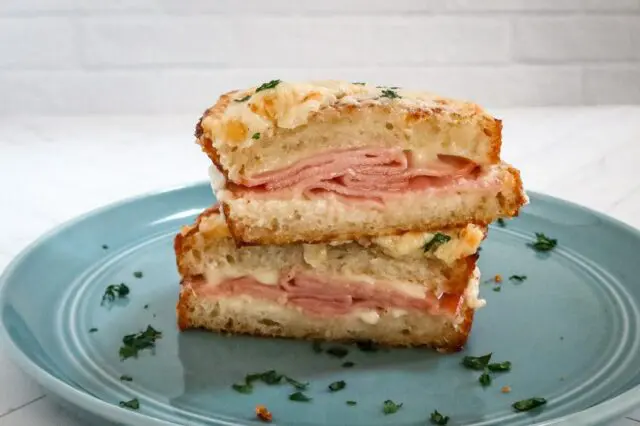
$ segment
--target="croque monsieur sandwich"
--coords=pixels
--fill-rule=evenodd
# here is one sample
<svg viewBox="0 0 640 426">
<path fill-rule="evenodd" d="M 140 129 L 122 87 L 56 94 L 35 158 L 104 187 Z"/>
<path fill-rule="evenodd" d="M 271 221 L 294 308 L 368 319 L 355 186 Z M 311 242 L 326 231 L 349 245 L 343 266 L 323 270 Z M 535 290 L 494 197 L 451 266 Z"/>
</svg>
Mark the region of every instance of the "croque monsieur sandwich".
<svg viewBox="0 0 640 426">
<path fill-rule="evenodd" d="M 471 327 L 474 310 L 485 303 L 478 299 L 477 249 L 486 232 L 485 228 L 471 225 L 458 229 L 434 233 L 411 232 L 400 235 L 376 237 L 335 243 L 246 246 L 238 247 L 217 207 L 213 207 L 200 215 L 194 225 L 185 227 L 175 239 L 178 269 L 182 280 L 177 312 L 179 329 L 202 328 L 217 331 L 294 338 L 357 341 L 365 340 L 395 346 L 431 346 L 443 351 L 456 351 L 464 345 Z"/>
<path fill-rule="evenodd" d="M 514 216 L 527 201 L 518 170 L 500 160 L 502 123 L 474 104 L 396 88 L 344 82 L 288 83 L 274 80 L 257 87 L 226 93 L 201 118 L 196 127 L 196 140 L 212 161 L 210 180 L 219 204 L 203 212 L 193 225 L 184 228 L 175 238 L 175 249 L 181 282 L 177 312 L 179 329 L 203 328 L 215 331 L 295 338 L 356 341 L 363 340 L 394 346 L 430 346 L 445 352 L 459 350 L 467 340 L 475 310 L 485 303 L 478 298 L 478 249 L 491 221 Z"/>
<path fill-rule="evenodd" d="M 501 123 L 475 104 L 447 99 L 430 94 L 364 84 L 340 82 L 287 83 L 275 80 L 258 87 L 226 93 L 205 113 L 196 127 L 196 139 L 218 169 L 212 179 L 233 239 L 246 244 L 285 244 L 295 242 L 321 242 L 459 227 L 472 223 L 485 225 L 499 218 L 514 216 L 526 200 L 518 170 L 500 161 Z"/>
</svg>

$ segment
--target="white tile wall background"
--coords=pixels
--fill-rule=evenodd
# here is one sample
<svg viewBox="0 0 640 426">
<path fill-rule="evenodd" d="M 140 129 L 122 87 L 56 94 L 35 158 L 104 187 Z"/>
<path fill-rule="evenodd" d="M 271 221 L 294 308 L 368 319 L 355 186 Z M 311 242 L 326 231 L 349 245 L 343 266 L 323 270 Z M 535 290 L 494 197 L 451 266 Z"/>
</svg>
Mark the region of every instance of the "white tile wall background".
<svg viewBox="0 0 640 426">
<path fill-rule="evenodd" d="M 448 95 L 469 98 L 491 106 L 640 104 L 640 0 L 151 0 L 0 0 L 0 114 L 165 113 L 192 113 L 207 106 L 222 91 L 273 79 L 339 78 L 425 88 Z"/>
</svg>

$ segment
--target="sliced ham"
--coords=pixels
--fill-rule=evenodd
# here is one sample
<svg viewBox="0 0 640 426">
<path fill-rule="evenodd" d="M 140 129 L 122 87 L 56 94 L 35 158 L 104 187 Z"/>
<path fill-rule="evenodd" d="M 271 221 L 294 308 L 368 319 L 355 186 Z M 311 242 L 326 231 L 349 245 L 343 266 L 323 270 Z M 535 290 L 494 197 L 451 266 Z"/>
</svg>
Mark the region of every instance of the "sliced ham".
<svg viewBox="0 0 640 426">
<path fill-rule="evenodd" d="M 240 191 L 249 191 L 262 196 L 280 198 L 285 194 L 290 197 L 304 196 L 308 198 L 316 198 L 319 194 L 332 193 L 348 199 L 356 198 L 381 201 L 388 195 L 446 185 L 457 179 L 470 176 L 478 167 L 474 162 L 460 157 L 439 155 L 437 160 L 424 164 L 419 164 L 413 160 L 411 153 L 397 148 L 361 148 L 357 149 L 331 151 L 324 154 L 300 161 L 284 169 L 262 173 L 235 183 L 241 187 Z"/>
<path fill-rule="evenodd" d="M 266 285 L 249 276 L 225 280 L 215 285 L 191 285 L 195 291 L 218 297 L 223 296 L 247 295 L 257 299 L 264 299 L 300 308 L 309 314 L 322 316 L 343 315 L 359 310 L 379 310 L 392 309 L 415 310 L 436 315 L 457 315 L 462 303 L 463 294 L 443 294 L 438 297 L 425 291 L 423 298 L 410 296 L 383 284 L 375 285 L 370 283 L 322 276 L 301 271 L 285 271 L 281 275 L 278 285 Z"/>
</svg>

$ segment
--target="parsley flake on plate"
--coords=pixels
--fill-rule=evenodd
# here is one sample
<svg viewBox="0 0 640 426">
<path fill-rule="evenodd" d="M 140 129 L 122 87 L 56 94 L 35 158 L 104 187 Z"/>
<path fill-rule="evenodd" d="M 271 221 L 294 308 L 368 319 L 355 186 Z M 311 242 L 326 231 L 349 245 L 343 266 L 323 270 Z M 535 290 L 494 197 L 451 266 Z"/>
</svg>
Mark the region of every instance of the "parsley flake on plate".
<svg viewBox="0 0 640 426">
<path fill-rule="evenodd" d="M 346 404 L 350 406 L 354 406 L 358 403 L 357 402 L 352 400 L 348 400 L 347 402 L 346 400 Z"/>
<path fill-rule="evenodd" d="M 504 219 L 502 218 L 498 218 L 497 220 L 497 224 L 501 227 L 505 227 L 506 225 L 506 223 Z"/>
<path fill-rule="evenodd" d="M 90 328 L 89 330 L 89 333 L 94 333 L 98 331 L 98 328 L 92 327 L 94 328 Z"/>
<path fill-rule="evenodd" d="M 289 394 L 289 399 L 293 401 L 300 402 L 307 402 L 311 401 L 312 398 L 308 397 L 308 396 L 301 392 L 296 392 L 290 395 Z"/>
<path fill-rule="evenodd" d="M 101 305 L 102 305 L 106 302 L 114 302 L 116 298 L 123 298 L 127 296 L 130 292 L 129 287 L 123 283 L 116 285 L 115 284 L 109 285 L 106 288 L 102 298 Z"/>
<path fill-rule="evenodd" d="M 328 387 L 331 392 L 333 392 L 340 391 L 346 387 L 346 382 L 342 380 L 331 383 Z"/>
<path fill-rule="evenodd" d="M 494 363 L 488 364 L 487 367 L 489 371 L 496 372 L 506 372 L 511 370 L 512 365 L 510 361 L 503 361 L 505 362 Z"/>
<path fill-rule="evenodd" d="M 349 361 L 342 363 L 342 367 L 346 368 L 350 368 L 354 366 L 356 364 L 353 362 Z"/>
<path fill-rule="evenodd" d="M 521 283 L 527 279 L 527 276 L 525 275 L 513 275 L 509 277 L 509 279 L 510 281 L 519 282 Z"/>
<path fill-rule="evenodd" d="M 135 398 L 128 401 L 120 401 L 119 404 L 120 407 L 126 408 L 134 410 L 138 410 L 140 406 L 139 402 L 137 398 Z"/>
<path fill-rule="evenodd" d="M 134 277 L 139 279 L 143 277 L 143 272 L 141 271 L 135 271 L 133 274 Z"/>
<path fill-rule="evenodd" d="M 138 333 L 126 335 L 122 338 L 123 346 L 119 349 L 120 358 L 124 360 L 131 357 L 137 358 L 140 351 L 146 349 L 155 349 L 156 340 L 162 337 L 162 332 L 155 330 L 152 326 L 148 325 L 147 329 Z"/>
<path fill-rule="evenodd" d="M 535 232 L 536 241 L 528 244 L 535 250 L 541 252 L 547 252 L 553 250 L 557 245 L 557 239 L 553 239 L 548 237 L 543 233 L 539 233 Z"/>
<path fill-rule="evenodd" d="M 427 252 L 432 249 L 435 249 L 441 245 L 446 243 L 451 240 L 451 236 L 438 232 L 437 232 L 430 240 L 423 245 L 424 252 Z"/>
<path fill-rule="evenodd" d="M 501 291 L 501 287 L 499 286 L 495 286 L 497 287 L 493 287 L 493 291 L 495 292 L 499 292 Z"/>
<path fill-rule="evenodd" d="M 386 400 L 383 404 L 383 412 L 385 415 L 392 414 L 396 413 L 403 405 L 403 403 L 395 403 L 394 401 L 390 400 Z"/>
<path fill-rule="evenodd" d="M 281 83 L 281 80 L 277 79 L 276 80 L 272 80 L 259 86 L 256 90 L 255 93 L 257 93 L 261 91 L 274 88 Z"/>
<path fill-rule="evenodd" d="M 480 384 L 484 387 L 489 386 L 492 382 L 491 376 L 485 371 L 479 378 L 479 380 Z"/>
<path fill-rule="evenodd" d="M 450 418 L 440 413 L 436 410 L 434 410 L 434 411 L 430 416 L 430 420 L 432 424 L 439 425 L 443 426 L 447 424 Z"/>
<path fill-rule="evenodd" d="M 479 357 L 469 356 L 465 356 L 462 361 L 462 365 L 469 369 L 478 370 L 484 370 L 488 365 L 492 355 L 492 353 L 490 353 Z"/>
<path fill-rule="evenodd" d="M 134 379 L 131 376 L 127 375 L 121 375 L 120 378 L 121 381 L 125 381 L 130 382 Z"/>
<path fill-rule="evenodd" d="M 537 397 L 526 399 L 515 402 L 512 406 L 516 411 L 521 412 L 528 411 L 546 404 L 547 402 L 545 398 Z"/>
</svg>

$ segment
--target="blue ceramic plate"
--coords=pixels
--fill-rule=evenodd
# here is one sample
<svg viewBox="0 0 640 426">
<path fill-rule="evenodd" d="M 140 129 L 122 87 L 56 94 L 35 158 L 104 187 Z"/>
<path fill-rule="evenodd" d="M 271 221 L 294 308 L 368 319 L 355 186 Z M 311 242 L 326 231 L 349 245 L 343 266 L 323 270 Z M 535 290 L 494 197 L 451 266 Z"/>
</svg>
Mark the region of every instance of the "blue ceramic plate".
<svg viewBox="0 0 640 426">
<path fill-rule="evenodd" d="M 443 355 L 422 349 L 363 352 L 352 346 L 344 359 L 313 351 L 309 342 L 221 336 L 199 331 L 178 333 L 174 308 L 179 287 L 171 241 L 179 226 L 192 222 L 200 211 L 213 203 L 208 185 L 202 184 L 134 199 L 94 212 L 56 230 L 30 247 L 9 266 L 1 280 L 0 329 L 5 345 L 19 365 L 51 391 L 88 410 L 115 421 L 135 425 L 235 425 L 258 424 L 253 410 L 258 403 L 268 406 L 277 425 L 426 425 L 433 409 L 452 417 L 448 425 L 545 425 L 565 421 L 570 424 L 599 424 L 616 417 L 640 403 L 640 285 L 637 276 L 640 233 L 598 213 L 545 196 L 531 193 L 531 203 L 518 218 L 507 222 L 505 227 L 493 227 L 480 255 L 484 279 L 500 273 L 504 278 L 500 292 L 493 291 L 494 284 L 482 283 L 482 293 L 489 305 L 478 312 L 469 343 L 461 354 Z M 290 402 L 291 385 L 257 385 L 250 396 L 235 392 L 230 386 L 248 374 L 272 369 L 309 383 L 310 402 Z M 122 336 L 143 330 L 148 324 L 163 332 L 154 354 L 147 350 L 137 359 L 119 360 Z M 482 355 L 491 351 L 495 361 L 512 361 L 512 372 L 493 374 L 493 383 L 484 389 L 478 381 L 479 373 L 460 366 L 463 355 Z M 123 282 L 132 289 L 127 299 L 109 306 L 100 306 L 106 285 Z M 559 240 L 556 250 L 541 255 L 526 245 L 538 231 Z M 546 397 L 548 405 L 527 413 L 515 413 L 510 404 L 530 397 Z M 404 404 L 395 414 L 382 414 L 385 399 Z M 118 402 L 138 398 L 139 411 L 118 407 Z M 343 379 L 347 388 L 331 394 L 326 386 Z M 508 280 L 511 275 L 527 275 L 522 283 Z M 120 381 L 121 374 L 132 376 L 132 381 Z M 351 368 L 341 367 L 346 360 L 356 364 Z M 511 393 L 501 393 L 502 386 L 510 386 Z"/>
</svg>

